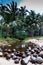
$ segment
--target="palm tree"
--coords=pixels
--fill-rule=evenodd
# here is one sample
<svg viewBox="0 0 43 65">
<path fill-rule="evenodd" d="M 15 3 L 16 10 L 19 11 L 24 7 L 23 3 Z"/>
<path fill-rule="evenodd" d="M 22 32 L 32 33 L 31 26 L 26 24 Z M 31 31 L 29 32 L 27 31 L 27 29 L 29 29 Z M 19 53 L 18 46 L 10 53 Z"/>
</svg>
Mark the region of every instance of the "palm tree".
<svg viewBox="0 0 43 65">
<path fill-rule="evenodd" d="M 5 26 L 7 29 L 7 25 L 11 22 L 15 20 L 16 20 L 16 16 L 18 15 L 18 10 L 16 1 L 15 4 L 13 0 L 12 3 L 5 5 L 1 4 L 0 9 L 0 16 L 1 14 L 5 21 Z M 7 30 L 6 33 L 7 35 Z"/>
<path fill-rule="evenodd" d="M 40 22 L 39 24 L 40 28 L 40 32 L 39 30 L 41 37 L 43 34 L 43 14 L 41 15 L 40 16 L 40 20 L 39 18 Z"/>
<path fill-rule="evenodd" d="M 3 38 L 3 29 L 4 19 L 0 16 L 1 17 L 0 22 L 0 33 Z"/>
<path fill-rule="evenodd" d="M 27 29 L 30 33 L 30 36 L 34 36 L 34 32 L 37 28 L 39 24 L 40 19 L 39 21 L 40 18 L 40 14 L 36 14 L 35 12 L 31 10 L 29 13 L 29 14 L 26 18 Z"/>
<path fill-rule="evenodd" d="M 14 4 L 13 0 L 11 4 L 9 4 L 5 5 L 5 6 L 1 4 L 0 10 L 1 8 L 0 13 L 3 17 L 6 23 L 12 22 L 12 21 L 16 20 L 16 16 L 18 13 L 17 3 L 15 2 Z"/>
<path fill-rule="evenodd" d="M 26 6 L 23 7 L 22 6 L 19 10 L 19 16 L 21 20 L 24 20 L 26 17 L 28 12 L 29 14 L 29 12 L 26 8 Z"/>
<path fill-rule="evenodd" d="M 16 20 L 16 16 L 18 15 L 18 10 L 16 1 L 15 3 L 12 1 L 11 5 L 7 4 L 7 5 L 10 9 L 9 8 L 11 16 L 10 19 L 12 21 Z"/>
</svg>

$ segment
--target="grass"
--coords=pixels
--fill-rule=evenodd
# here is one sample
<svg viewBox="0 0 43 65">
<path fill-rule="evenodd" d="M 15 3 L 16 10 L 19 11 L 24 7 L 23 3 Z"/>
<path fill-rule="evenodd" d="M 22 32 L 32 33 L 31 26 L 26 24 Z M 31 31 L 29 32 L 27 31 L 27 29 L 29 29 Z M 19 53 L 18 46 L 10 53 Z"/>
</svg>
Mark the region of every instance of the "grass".
<svg viewBox="0 0 43 65">
<path fill-rule="evenodd" d="M 8 38 L 0 37 L 0 42 L 2 42 L 6 41 L 10 44 L 17 41 L 19 39 L 12 38 L 6 37 Z"/>
<path fill-rule="evenodd" d="M 0 42 L 6 41 L 5 40 L 5 38 L 1 37 L 0 38 Z"/>
<path fill-rule="evenodd" d="M 9 37 L 4 40 L 11 44 L 16 42 L 19 41 L 18 39 L 14 38 L 9 38 Z"/>
<path fill-rule="evenodd" d="M 0 42 L 2 42 L 7 41 L 9 44 L 14 43 L 19 39 L 11 38 L 7 37 L 7 38 L 0 37 Z M 31 39 L 43 39 L 43 36 L 39 36 L 41 37 L 29 37 L 24 39 L 23 42 L 26 42 L 30 40 Z"/>
</svg>

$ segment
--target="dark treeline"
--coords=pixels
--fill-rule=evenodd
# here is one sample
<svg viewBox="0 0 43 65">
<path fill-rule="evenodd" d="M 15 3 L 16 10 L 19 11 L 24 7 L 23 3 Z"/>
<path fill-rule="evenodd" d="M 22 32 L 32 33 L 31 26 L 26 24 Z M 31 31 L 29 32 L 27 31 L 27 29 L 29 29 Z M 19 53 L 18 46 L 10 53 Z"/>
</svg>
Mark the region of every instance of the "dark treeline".
<svg viewBox="0 0 43 65">
<path fill-rule="evenodd" d="M 22 5 L 19 9 L 17 6 L 17 3 L 12 1 L 12 3 L 4 5 L 2 3 L 0 6 L 0 14 L 2 17 L 2 19 L 0 21 L 0 30 L 1 36 L 6 38 L 7 37 L 11 37 L 21 39 L 21 40 L 27 37 L 32 36 L 30 37 L 37 36 L 42 36 L 43 34 L 43 13 L 41 16 L 40 13 L 36 14 L 33 10 L 29 11 L 26 9 L 26 6 L 22 7 Z"/>
</svg>

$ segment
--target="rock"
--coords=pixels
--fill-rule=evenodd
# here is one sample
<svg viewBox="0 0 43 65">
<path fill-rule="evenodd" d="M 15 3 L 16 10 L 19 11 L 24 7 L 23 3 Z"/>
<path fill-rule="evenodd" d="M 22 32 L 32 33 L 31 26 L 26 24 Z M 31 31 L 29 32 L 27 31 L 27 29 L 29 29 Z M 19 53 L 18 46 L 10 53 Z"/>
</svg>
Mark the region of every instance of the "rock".
<svg viewBox="0 0 43 65">
<path fill-rule="evenodd" d="M 28 51 L 26 49 L 25 54 L 26 54 L 30 51 Z"/>
<path fill-rule="evenodd" d="M 13 52 L 9 49 L 5 49 L 4 52 L 12 53 L 10 52 Z"/>
<path fill-rule="evenodd" d="M 43 57 L 43 51 L 42 51 L 37 55 L 40 56 L 42 59 Z"/>
<path fill-rule="evenodd" d="M 26 51 L 29 51 L 29 49 L 26 49 Z"/>
<path fill-rule="evenodd" d="M 14 54 L 13 52 L 11 55 L 11 58 L 13 58 Z"/>
<path fill-rule="evenodd" d="M 39 52 L 41 51 L 36 48 L 34 48 L 34 50 L 37 54 L 41 53 Z"/>
<path fill-rule="evenodd" d="M 23 53 L 21 51 L 19 54 L 19 57 L 22 57 Z"/>
<path fill-rule="evenodd" d="M 9 49 L 6 51 L 9 53 L 13 52 Z"/>
<path fill-rule="evenodd" d="M 34 47 L 34 50 L 37 51 L 38 50 L 37 47 L 38 46 Z"/>
<path fill-rule="evenodd" d="M 12 52 L 16 52 L 16 49 L 13 49 Z"/>
<path fill-rule="evenodd" d="M 8 52 L 8 49 L 5 49 L 4 52 Z"/>
<path fill-rule="evenodd" d="M 27 56 L 31 55 L 31 52 L 27 52 L 26 55 Z"/>
<path fill-rule="evenodd" d="M 26 54 L 24 54 L 23 53 L 22 58 L 25 58 L 26 56 Z"/>
<path fill-rule="evenodd" d="M 39 54 L 38 56 L 42 58 L 43 58 L 43 54 Z"/>
<path fill-rule="evenodd" d="M 31 54 L 35 53 L 34 49 L 32 49 L 31 52 Z"/>
<path fill-rule="evenodd" d="M 43 54 L 43 51 L 42 51 L 38 54 Z"/>
<path fill-rule="evenodd" d="M 15 55 L 14 54 L 12 59 L 14 60 L 17 59 L 17 56 Z"/>
<path fill-rule="evenodd" d="M 3 55 L 2 51 L 1 53 L 0 51 L 0 57 L 4 56 Z"/>
<path fill-rule="evenodd" d="M 3 51 L 0 47 L 0 52 L 2 52 Z"/>
<path fill-rule="evenodd" d="M 43 51 L 43 46 L 41 46 L 41 50 Z"/>
<path fill-rule="evenodd" d="M 31 55 L 31 59 L 30 62 L 34 64 L 37 62 L 36 57 L 32 56 Z"/>
<path fill-rule="evenodd" d="M 4 52 L 4 57 L 7 57 L 8 53 L 6 52 Z"/>
<path fill-rule="evenodd" d="M 35 53 L 34 52 L 33 57 L 36 57 L 37 59 L 37 54 Z"/>
<path fill-rule="evenodd" d="M 26 48 L 24 47 L 27 45 L 23 44 L 21 46 L 22 48 Z"/>
<path fill-rule="evenodd" d="M 37 57 L 37 59 L 36 59 L 38 64 L 42 64 L 43 63 L 43 59 L 41 57 Z"/>
<path fill-rule="evenodd" d="M 16 56 L 20 56 L 20 51 L 17 51 Z"/>
<path fill-rule="evenodd" d="M 20 63 L 19 62 L 19 59 L 17 59 L 13 62 L 16 64 Z"/>
<path fill-rule="evenodd" d="M 12 57 L 8 54 L 7 56 L 6 56 L 7 61 L 8 60 Z"/>
<path fill-rule="evenodd" d="M 25 42 L 27 43 L 27 48 L 28 46 L 32 48 L 35 46 L 35 43 L 30 41 L 29 42 Z"/>
<path fill-rule="evenodd" d="M 21 61 L 21 65 L 27 65 L 27 64 L 30 60 L 30 56 L 27 57 L 22 59 Z"/>
<path fill-rule="evenodd" d="M 29 51 L 31 51 L 31 47 L 28 47 Z"/>
<path fill-rule="evenodd" d="M 25 60 L 21 60 L 21 65 L 26 65 L 28 64 L 23 61 Z"/>
</svg>

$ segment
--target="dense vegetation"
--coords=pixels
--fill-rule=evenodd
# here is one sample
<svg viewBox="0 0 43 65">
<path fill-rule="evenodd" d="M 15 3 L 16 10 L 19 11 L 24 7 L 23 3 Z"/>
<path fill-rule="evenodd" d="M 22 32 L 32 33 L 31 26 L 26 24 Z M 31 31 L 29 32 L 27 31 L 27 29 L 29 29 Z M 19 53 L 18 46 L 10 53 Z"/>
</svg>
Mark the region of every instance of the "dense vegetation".
<svg viewBox="0 0 43 65">
<path fill-rule="evenodd" d="M 6 38 L 8 37 L 15 38 L 22 40 L 27 37 L 40 36 L 42 36 L 43 34 L 43 13 L 41 16 L 40 13 L 36 14 L 33 10 L 29 11 L 26 9 L 26 6 L 18 8 L 17 5 L 17 3 L 12 1 L 12 3 L 10 4 L 3 5 L 2 3 L 0 6 L 0 14 L 2 17 L 2 19 L 0 21 L 0 36 Z"/>
</svg>

